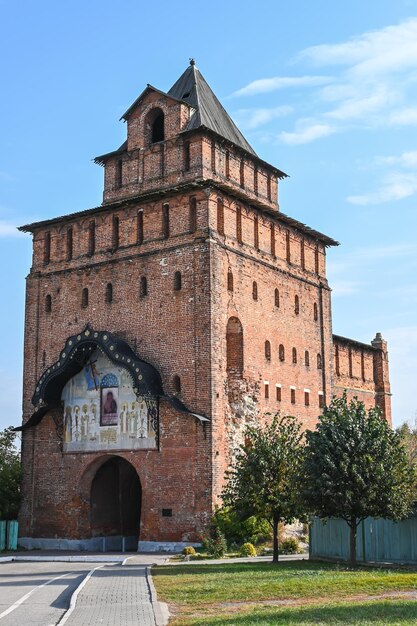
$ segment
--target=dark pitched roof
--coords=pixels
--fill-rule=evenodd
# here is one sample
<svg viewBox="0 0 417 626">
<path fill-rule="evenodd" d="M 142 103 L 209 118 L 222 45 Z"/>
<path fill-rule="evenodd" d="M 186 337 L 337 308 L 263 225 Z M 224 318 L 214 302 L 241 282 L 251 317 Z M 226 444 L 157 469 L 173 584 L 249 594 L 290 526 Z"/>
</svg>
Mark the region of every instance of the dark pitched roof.
<svg viewBox="0 0 417 626">
<path fill-rule="evenodd" d="M 240 147 L 246 151 L 257 157 L 256 153 L 247 141 L 221 104 L 193 62 L 191 60 L 191 64 L 174 84 L 166 94 L 172 97 L 185 102 L 195 109 L 190 118 L 186 131 L 194 130 L 201 127 L 209 129 Z"/>
</svg>

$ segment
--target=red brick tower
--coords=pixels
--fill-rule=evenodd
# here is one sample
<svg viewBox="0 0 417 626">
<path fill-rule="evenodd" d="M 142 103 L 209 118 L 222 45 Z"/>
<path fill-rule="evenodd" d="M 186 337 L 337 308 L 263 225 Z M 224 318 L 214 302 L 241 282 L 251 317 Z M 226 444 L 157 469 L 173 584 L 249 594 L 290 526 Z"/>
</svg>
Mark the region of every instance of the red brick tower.
<svg viewBox="0 0 417 626">
<path fill-rule="evenodd" d="M 278 410 L 297 415 L 306 426 L 313 427 L 322 406 L 333 394 L 333 346 L 330 293 L 325 274 L 325 250 L 334 240 L 279 212 L 278 181 L 287 175 L 259 158 L 232 121 L 192 61 L 167 94 L 149 85 L 122 117 L 127 123 L 127 140 L 118 150 L 95 158 L 104 168 L 104 204 L 86 211 L 24 226 L 22 230 L 33 233 L 33 264 L 27 282 L 25 341 L 23 446 L 24 482 L 20 529 L 22 545 L 47 547 L 114 548 L 139 546 L 148 549 L 197 541 L 220 494 L 224 473 L 247 424 Z M 370 383 L 372 401 L 383 391 L 389 393 L 387 363 L 378 372 L 378 389 Z"/>
</svg>

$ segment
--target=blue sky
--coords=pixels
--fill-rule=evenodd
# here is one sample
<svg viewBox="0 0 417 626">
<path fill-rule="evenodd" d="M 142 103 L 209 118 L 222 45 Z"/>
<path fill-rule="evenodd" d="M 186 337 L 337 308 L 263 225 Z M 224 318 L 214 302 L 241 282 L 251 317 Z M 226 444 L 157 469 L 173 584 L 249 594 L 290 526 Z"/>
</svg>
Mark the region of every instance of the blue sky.
<svg viewBox="0 0 417 626">
<path fill-rule="evenodd" d="M 125 126 L 117 120 L 148 82 L 166 91 L 187 66 L 189 57 L 196 57 L 198 67 L 259 155 L 291 176 L 280 185 L 280 210 L 341 241 L 341 246 L 328 252 L 328 277 L 333 290 L 333 331 L 368 343 L 379 330 L 389 342 L 394 424 L 414 419 L 417 409 L 414 390 L 417 371 L 417 217 L 417 0 L 377 0 L 338 2 L 331 0 L 294 0 L 290 3 L 275 0 L 177 3 L 159 0 L 149 3 L 127 0 L 53 2 L 49 0 L 0 2 L 0 63 L 2 87 L 0 102 L 0 264 L 5 297 L 0 312 L 3 333 L 0 355 L 0 374 L 3 385 L 0 427 L 21 422 L 21 384 L 25 278 L 31 263 L 31 238 L 14 230 L 17 225 L 100 205 L 104 172 L 90 160 L 119 146 L 125 138 Z"/>
</svg>

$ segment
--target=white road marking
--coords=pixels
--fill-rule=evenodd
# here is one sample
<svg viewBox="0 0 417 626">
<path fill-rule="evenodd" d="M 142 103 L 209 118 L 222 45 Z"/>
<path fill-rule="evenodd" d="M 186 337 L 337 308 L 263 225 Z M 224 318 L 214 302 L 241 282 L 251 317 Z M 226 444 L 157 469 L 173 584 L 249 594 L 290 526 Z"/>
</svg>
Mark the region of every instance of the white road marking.
<svg viewBox="0 0 417 626">
<path fill-rule="evenodd" d="M 75 572 L 70 572 L 56 577 L 55 577 L 42 584 L 35 587 L 29 592 L 23 596 L 13 604 L 7 609 L 0 614 L 0 620 L 9 614 L 16 609 L 32 595 L 35 591 L 40 589 L 48 585 L 57 580 L 73 574 Z"/>
<path fill-rule="evenodd" d="M 57 623 L 57 625 L 61 626 L 66 623 L 66 622 L 74 610 L 75 608 L 78 595 L 83 588 L 94 573 L 95 571 L 104 567 L 104 565 L 102 565 L 92 569 L 85 577 L 80 584 L 75 590 L 71 597 L 70 604 L 68 609 Z"/>
</svg>

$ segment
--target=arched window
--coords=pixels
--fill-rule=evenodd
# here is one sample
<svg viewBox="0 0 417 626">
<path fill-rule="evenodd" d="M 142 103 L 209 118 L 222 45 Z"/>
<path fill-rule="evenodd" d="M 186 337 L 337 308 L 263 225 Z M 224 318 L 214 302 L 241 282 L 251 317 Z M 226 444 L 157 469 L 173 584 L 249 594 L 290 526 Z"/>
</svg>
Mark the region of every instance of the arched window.
<svg viewBox="0 0 417 626">
<path fill-rule="evenodd" d="M 89 301 L 89 293 L 88 288 L 83 288 L 82 293 L 81 304 L 82 308 L 84 308 L 88 307 Z"/>
<path fill-rule="evenodd" d="M 48 313 L 50 313 L 52 309 L 52 299 L 50 294 L 47 294 L 45 298 L 45 311 Z"/>
<path fill-rule="evenodd" d="M 143 275 L 140 279 L 140 297 L 142 298 L 146 296 L 147 296 L 148 292 L 147 283 L 147 278 L 144 276 Z"/>
<path fill-rule="evenodd" d="M 297 351 L 295 347 L 293 347 L 292 350 L 292 360 L 293 364 L 296 364 L 297 362 Z"/>
<path fill-rule="evenodd" d="M 267 360 L 271 360 L 271 345 L 269 340 L 265 341 L 265 357 Z"/>
<path fill-rule="evenodd" d="M 280 304 L 280 297 L 278 288 L 276 288 L 274 294 L 275 307 L 279 308 Z"/>
<path fill-rule="evenodd" d="M 113 288 L 112 283 L 109 283 L 106 285 L 105 298 L 106 303 L 111 303 L 113 300 Z"/>
<path fill-rule="evenodd" d="M 218 198 L 217 201 L 217 230 L 219 234 L 224 235 L 224 206 L 222 198 Z"/>
<path fill-rule="evenodd" d="M 281 345 L 280 343 L 279 348 L 279 359 L 281 362 L 285 361 L 285 349 L 282 343 Z"/>
<path fill-rule="evenodd" d="M 149 143 L 152 144 L 162 141 L 164 141 L 164 114 L 162 110 L 158 108 L 154 108 L 148 115 L 147 118 L 147 126 L 150 131 L 150 139 Z"/>
<path fill-rule="evenodd" d="M 253 285 L 252 292 L 253 298 L 254 300 L 258 300 L 258 286 L 256 281 L 253 281 Z"/>
<path fill-rule="evenodd" d="M 313 306 L 313 313 L 314 321 L 317 321 L 318 319 L 318 307 L 316 301 Z"/>
<path fill-rule="evenodd" d="M 227 279 L 227 285 L 228 291 L 233 291 L 234 289 L 233 278 L 233 274 L 230 269 L 228 272 Z"/>
<path fill-rule="evenodd" d="M 176 271 L 174 275 L 174 290 L 177 291 L 181 290 L 182 286 L 182 276 L 180 271 Z"/>
<path fill-rule="evenodd" d="M 310 364 L 309 359 L 309 352 L 307 351 L 305 351 L 305 359 L 304 357 L 305 362 L 305 366 L 308 367 L 309 367 Z"/>
<path fill-rule="evenodd" d="M 242 325 L 239 319 L 235 317 L 232 317 L 228 320 L 226 332 L 226 359 L 228 376 L 232 377 L 241 378 L 243 373 L 244 362 L 243 347 L 243 330 Z"/>
<path fill-rule="evenodd" d="M 318 353 L 317 356 L 317 369 L 322 369 L 322 357 L 320 353 Z"/>
<path fill-rule="evenodd" d="M 175 394 L 180 394 L 181 392 L 181 380 L 179 376 L 178 375 L 174 375 L 172 380 L 173 388 Z"/>
<path fill-rule="evenodd" d="M 294 311 L 296 315 L 298 315 L 300 311 L 299 298 L 299 296 L 297 295 L 295 295 L 294 304 Z"/>
<path fill-rule="evenodd" d="M 197 201 L 195 196 L 194 196 L 190 198 L 189 207 L 189 229 L 191 233 L 194 233 L 197 229 Z"/>
</svg>

